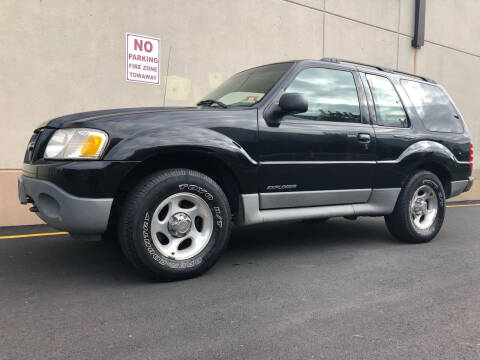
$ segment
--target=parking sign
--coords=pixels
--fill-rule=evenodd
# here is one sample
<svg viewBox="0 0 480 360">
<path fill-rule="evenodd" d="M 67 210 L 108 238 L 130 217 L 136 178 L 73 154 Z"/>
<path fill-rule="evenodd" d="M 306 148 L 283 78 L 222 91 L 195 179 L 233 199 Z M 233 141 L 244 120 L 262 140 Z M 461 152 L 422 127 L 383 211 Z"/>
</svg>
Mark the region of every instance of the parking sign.
<svg viewBox="0 0 480 360">
<path fill-rule="evenodd" d="M 141 82 L 160 85 L 160 39 L 146 36 L 129 33 L 126 33 L 126 80 L 128 81 Z"/>
</svg>

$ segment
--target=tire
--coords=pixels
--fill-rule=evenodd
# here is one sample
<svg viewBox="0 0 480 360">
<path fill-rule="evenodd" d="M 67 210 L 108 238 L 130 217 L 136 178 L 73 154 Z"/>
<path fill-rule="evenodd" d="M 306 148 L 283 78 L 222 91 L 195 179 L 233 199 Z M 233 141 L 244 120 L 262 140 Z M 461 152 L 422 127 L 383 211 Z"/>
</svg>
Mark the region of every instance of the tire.
<svg viewBox="0 0 480 360">
<path fill-rule="evenodd" d="M 419 171 L 411 176 L 402 190 L 397 200 L 393 213 L 385 217 L 385 221 L 388 229 L 393 236 L 402 241 L 409 243 L 423 243 L 431 241 L 439 232 L 443 224 L 445 213 L 445 194 L 442 183 L 436 175 L 428 171 Z"/>
<path fill-rule="evenodd" d="M 187 169 L 171 169 L 158 172 L 141 181 L 127 196 L 122 208 L 118 228 L 120 246 L 126 257 L 139 272 L 158 280 L 166 281 L 192 278 L 200 275 L 210 268 L 218 259 L 227 245 L 229 239 L 231 224 L 231 214 L 228 200 L 220 187 L 210 178 L 199 172 Z"/>
</svg>

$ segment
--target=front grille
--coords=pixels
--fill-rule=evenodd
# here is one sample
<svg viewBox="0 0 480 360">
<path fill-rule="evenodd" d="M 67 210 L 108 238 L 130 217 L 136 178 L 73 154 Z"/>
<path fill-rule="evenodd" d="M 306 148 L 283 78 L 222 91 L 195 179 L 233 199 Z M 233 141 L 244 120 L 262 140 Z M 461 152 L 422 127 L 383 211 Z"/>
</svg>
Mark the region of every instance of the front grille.
<svg viewBox="0 0 480 360">
<path fill-rule="evenodd" d="M 27 148 L 24 159 L 25 164 L 26 163 L 31 163 L 33 159 L 34 152 L 36 148 L 38 141 L 38 139 L 43 130 L 44 129 L 39 129 L 41 130 L 36 130 L 34 134 L 31 137 L 28 143 Z"/>
</svg>

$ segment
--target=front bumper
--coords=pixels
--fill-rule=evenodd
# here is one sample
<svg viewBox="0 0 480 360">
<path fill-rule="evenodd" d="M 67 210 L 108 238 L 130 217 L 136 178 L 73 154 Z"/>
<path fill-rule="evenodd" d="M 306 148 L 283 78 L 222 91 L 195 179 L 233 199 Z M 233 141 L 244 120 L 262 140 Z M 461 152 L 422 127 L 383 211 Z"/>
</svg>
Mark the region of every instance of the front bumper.
<svg viewBox="0 0 480 360">
<path fill-rule="evenodd" d="M 32 203 L 38 209 L 37 214 L 42 220 L 53 227 L 78 235 L 97 235 L 102 234 L 106 231 L 113 201 L 113 198 L 95 198 L 77 197 L 63 190 L 52 182 L 29 177 L 22 175 L 18 181 L 18 185 L 19 199 L 22 204 Z"/>
<path fill-rule="evenodd" d="M 453 197 L 461 194 L 461 193 L 469 191 L 473 185 L 474 181 L 474 179 L 471 175 L 468 179 L 469 180 L 454 181 L 450 182 L 451 186 L 450 197 Z"/>
</svg>

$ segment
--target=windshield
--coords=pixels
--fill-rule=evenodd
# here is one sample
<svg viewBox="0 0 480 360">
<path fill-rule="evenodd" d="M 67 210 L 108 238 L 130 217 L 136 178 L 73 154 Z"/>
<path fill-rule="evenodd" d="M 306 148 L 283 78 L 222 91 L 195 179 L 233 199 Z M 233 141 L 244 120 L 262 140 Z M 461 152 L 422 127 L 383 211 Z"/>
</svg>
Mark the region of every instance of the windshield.
<svg viewBox="0 0 480 360">
<path fill-rule="evenodd" d="M 286 62 L 258 67 L 241 72 L 233 76 L 208 95 L 202 99 L 202 101 L 211 100 L 217 101 L 229 106 L 250 106 L 260 101 L 272 88 L 289 68 L 292 66 L 293 62 Z"/>
</svg>

